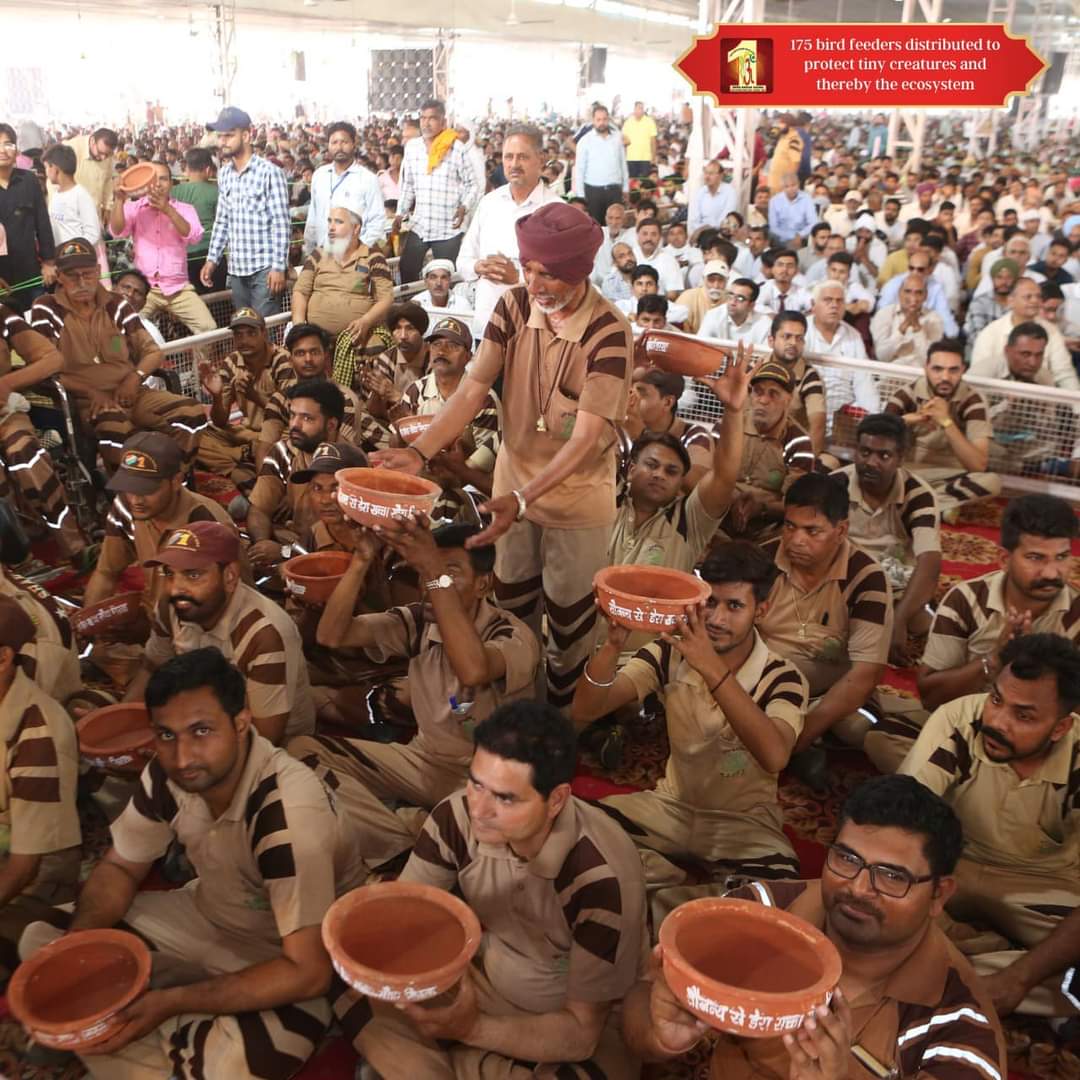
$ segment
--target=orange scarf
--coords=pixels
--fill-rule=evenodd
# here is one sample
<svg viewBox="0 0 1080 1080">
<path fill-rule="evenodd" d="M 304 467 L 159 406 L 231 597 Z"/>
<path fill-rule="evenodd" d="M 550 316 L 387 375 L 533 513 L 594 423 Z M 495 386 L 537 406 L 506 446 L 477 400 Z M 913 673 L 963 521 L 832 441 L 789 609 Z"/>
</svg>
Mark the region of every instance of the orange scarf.
<svg viewBox="0 0 1080 1080">
<path fill-rule="evenodd" d="M 451 128 L 447 128 L 434 138 L 429 149 L 427 171 L 429 175 L 437 168 L 458 138 L 457 132 Z"/>
</svg>

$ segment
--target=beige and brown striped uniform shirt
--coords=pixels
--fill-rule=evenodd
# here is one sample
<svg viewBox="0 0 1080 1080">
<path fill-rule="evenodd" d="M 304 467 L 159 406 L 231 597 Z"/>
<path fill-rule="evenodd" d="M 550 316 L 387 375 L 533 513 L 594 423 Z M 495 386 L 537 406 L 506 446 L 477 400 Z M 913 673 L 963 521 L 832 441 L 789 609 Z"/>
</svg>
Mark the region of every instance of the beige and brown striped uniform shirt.
<svg viewBox="0 0 1080 1080">
<path fill-rule="evenodd" d="M 285 437 L 290 421 L 290 402 L 285 393 L 286 387 L 273 393 L 264 411 L 259 442 L 264 443 L 276 443 Z M 335 383 L 345 398 L 345 408 L 339 436 L 340 441 L 355 445 L 361 445 L 358 433 L 361 427 L 362 407 L 359 398 L 353 390 Z M 364 420 L 371 421 L 370 417 L 364 416 Z M 365 449 L 375 449 L 375 447 L 365 447 Z"/>
<path fill-rule="evenodd" d="M 855 467 L 851 465 L 836 471 L 847 479 L 850 503 L 849 520 L 849 539 L 859 548 L 875 559 L 892 558 L 910 566 L 922 554 L 941 551 L 939 516 L 936 499 L 932 488 L 919 477 L 902 468 L 898 469 L 892 488 L 880 506 L 872 507 L 863 494 Z"/>
<path fill-rule="evenodd" d="M 301 929 L 320 925 L 334 897 L 362 882 L 365 867 L 356 848 L 355 833 L 336 811 L 330 794 L 314 772 L 252 730 L 248 741 L 247 760 L 229 807 L 217 818 L 200 795 L 185 792 L 170 781 L 156 758 L 144 768 L 133 796 L 112 826 L 112 843 L 120 857 L 136 863 L 150 863 L 165 853 L 174 839 L 181 843 L 197 873 L 193 887 L 196 907 L 209 922 L 267 959 L 280 954 L 282 939 Z"/>
<path fill-rule="evenodd" d="M 795 664 L 808 681 L 812 698 L 824 694 L 856 661 L 883 665 L 887 660 L 893 625 L 892 590 L 879 564 L 845 539 L 821 583 L 809 593 L 803 592 L 790 577 L 791 566 L 777 539 L 763 546 L 780 570 L 769 596 L 769 607 L 758 628 L 771 650 Z"/>
<path fill-rule="evenodd" d="M 248 705 L 256 720 L 287 715 L 283 741 L 296 735 L 309 734 L 314 730 L 315 711 L 310 689 L 308 671 L 298 630 L 284 609 L 249 585 L 239 583 L 221 616 L 212 628 L 205 629 L 195 622 L 181 621 L 163 596 L 154 611 L 151 634 L 146 646 L 146 659 L 155 669 L 175 656 L 205 647 L 215 647 L 240 670 L 246 680 Z"/>
<path fill-rule="evenodd" d="M 375 304 L 392 297 L 394 288 L 392 275 L 384 255 L 362 244 L 342 265 L 319 249 L 315 249 L 304 262 L 294 288 L 300 295 L 308 297 L 307 320 L 321 327 L 332 335 L 338 334 L 351 322 L 366 315 Z"/>
<path fill-rule="evenodd" d="M 307 493 L 308 484 L 291 484 L 290 479 L 292 472 L 306 469 L 310 464 L 313 454 L 294 448 L 287 437 L 274 443 L 264 459 L 250 497 L 251 505 L 269 516 L 275 525 L 290 527 L 300 534 L 313 523 L 314 517 L 303 504 L 303 496 Z"/>
<path fill-rule="evenodd" d="M 999 570 L 970 580 L 958 582 L 947 591 L 936 612 L 921 663 L 934 672 L 959 668 L 977 657 L 990 656 L 995 652 L 1006 621 L 1005 570 Z M 1045 610 L 1032 622 L 1031 633 L 1055 633 L 1080 643 L 1080 592 L 1067 584 Z"/>
<path fill-rule="evenodd" d="M 221 362 L 219 371 L 223 382 L 222 400 L 226 410 L 230 415 L 237 408 L 243 415 L 243 426 L 255 431 L 262 431 L 266 409 L 247 396 L 241 396 L 235 388 L 241 373 L 248 370 L 246 362 L 238 350 L 228 354 Z M 268 401 L 298 381 L 287 349 L 270 343 L 269 349 L 270 355 L 268 362 L 253 383 L 253 387 Z"/>
<path fill-rule="evenodd" d="M 853 1018 L 853 1043 L 883 1066 L 885 1071 L 872 1071 L 853 1054 L 847 1058 L 847 1080 L 873 1080 L 887 1074 L 922 1080 L 1005 1080 L 1007 1070 L 1003 1034 L 991 1001 L 972 968 L 939 927 L 929 921 L 923 939 L 898 968 L 888 975 L 883 987 L 847 997 Z M 740 1038 L 722 1035 L 711 1057 L 711 1080 L 788 1080 L 791 1060 L 781 1038 Z M 729 896 L 787 910 L 825 931 L 826 917 L 819 881 L 758 881 L 733 891 Z"/>
<path fill-rule="evenodd" d="M 1053 747 L 1035 773 L 1022 779 L 1009 763 L 994 762 L 986 756 L 980 732 L 983 711 L 989 694 L 964 695 L 942 706 L 931 715 L 898 771 L 912 776 L 950 803 L 963 825 L 965 856 L 977 862 L 1031 874 L 1033 889 L 1040 877 L 1071 881 L 1074 889 L 1080 867 L 1080 730 L 1075 724 Z"/>
<path fill-rule="evenodd" d="M 804 428 L 788 416 L 782 419 L 773 430 L 762 434 L 754 425 L 748 409 L 744 418 L 744 435 L 742 455 L 738 474 L 737 491 L 758 495 L 763 498 L 773 499 L 783 494 L 799 476 L 815 470 L 816 460 L 811 441 Z"/>
<path fill-rule="evenodd" d="M 993 436 L 986 400 L 976 390 L 961 380 L 949 402 L 949 415 L 968 440 L 989 439 Z M 913 447 L 911 457 L 911 463 L 967 471 L 952 451 L 945 431 L 933 420 L 916 425 L 912 430 Z M 924 375 L 909 386 L 898 389 L 885 405 L 885 412 L 901 415 L 916 412 L 934 395 Z"/>
<path fill-rule="evenodd" d="M 484 970 L 497 993 L 517 1008 L 534 1013 L 558 1012 L 570 1000 L 593 1003 L 617 1002 L 623 998 L 644 968 L 648 947 L 643 870 L 636 849 L 627 835 L 606 813 L 570 796 L 538 854 L 529 860 L 518 858 L 508 846 L 479 842 L 473 834 L 464 790 L 440 802 L 429 816 L 400 879 L 458 891 L 485 928 L 482 946 Z"/>
<path fill-rule="evenodd" d="M 633 342 L 631 327 L 625 316 L 590 285 L 584 301 L 555 334 L 542 310 L 532 304 L 525 286 L 512 287 L 498 300 L 471 368 L 470 376 L 490 385 L 503 374 L 504 437 L 496 463 L 493 491 L 495 497 L 523 488 L 545 469 L 572 434 L 579 410 L 606 419 L 609 428 L 598 444 L 595 454 L 555 488 L 529 504 L 525 517 L 539 526 L 561 528 L 587 528 L 610 525 L 615 516 L 616 437 L 614 426 L 625 418 L 632 366 Z M 545 430 L 536 427 L 542 416 Z"/>
<path fill-rule="evenodd" d="M 664 774 L 655 789 L 696 808 L 772 816 L 776 829 L 782 828 L 782 813 L 777 800 L 777 775 L 764 770 L 745 746 L 708 690 L 700 674 L 666 642 L 655 642 L 640 649 L 618 673 L 632 682 L 640 702 L 655 692 L 665 707 L 670 754 Z M 808 695 L 806 680 L 793 664 L 771 652 L 756 631 L 753 650 L 734 677 L 765 715 L 790 727 L 796 739 L 801 732 Z"/>
<path fill-rule="evenodd" d="M 817 368 L 800 358 L 790 369 L 796 383 L 789 409 L 789 414 L 802 428 L 809 430 L 811 416 L 826 414 L 828 410 L 825 384 Z"/>
<path fill-rule="evenodd" d="M 9 854 L 44 856 L 33 881 L 23 892 L 50 901 L 59 900 L 54 891 L 57 887 L 71 889 L 77 884 L 81 834 L 76 802 L 79 758 L 74 726 L 64 709 L 19 669 L 0 703 L 0 866 L 5 865 Z"/>
</svg>

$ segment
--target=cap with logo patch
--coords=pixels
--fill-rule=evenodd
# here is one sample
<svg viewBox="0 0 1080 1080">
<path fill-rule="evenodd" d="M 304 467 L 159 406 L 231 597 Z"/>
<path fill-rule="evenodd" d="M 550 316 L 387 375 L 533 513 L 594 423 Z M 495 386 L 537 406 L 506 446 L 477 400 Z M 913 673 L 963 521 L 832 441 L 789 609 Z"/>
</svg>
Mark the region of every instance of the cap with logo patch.
<svg viewBox="0 0 1080 1080">
<path fill-rule="evenodd" d="M 154 492 L 162 481 L 179 474 L 182 463 L 182 455 L 178 444 L 166 435 L 154 432 L 139 432 L 128 438 L 122 447 L 120 464 L 106 485 L 108 491 L 145 495 Z"/>
<path fill-rule="evenodd" d="M 56 250 L 55 263 L 58 270 L 63 271 L 88 267 L 95 267 L 99 264 L 97 254 L 93 246 L 86 238 L 76 237 L 62 243 Z"/>
<path fill-rule="evenodd" d="M 332 474 L 342 469 L 358 467 L 367 467 L 369 463 L 367 456 L 360 448 L 348 444 L 338 443 L 322 443 L 316 448 L 309 466 L 305 469 L 295 471 L 290 474 L 290 483 L 299 484 L 308 483 L 315 474 Z"/>
<path fill-rule="evenodd" d="M 789 393 L 795 389 L 795 382 L 791 371 L 783 364 L 774 360 L 768 360 L 759 365 L 754 371 L 750 379 L 751 385 L 765 381 L 774 381 Z"/>
<path fill-rule="evenodd" d="M 226 106 L 220 112 L 217 120 L 210 122 L 206 125 L 209 131 L 222 132 L 239 129 L 248 129 L 252 127 L 251 116 L 239 108 Z"/>
<path fill-rule="evenodd" d="M 451 317 L 446 317 L 438 321 L 426 339 L 430 341 L 440 338 L 446 339 L 463 346 L 468 349 L 472 348 L 473 340 L 471 332 L 461 320 Z"/>
<path fill-rule="evenodd" d="M 265 329 L 265 319 L 261 314 L 251 307 L 243 307 L 235 311 L 229 322 L 230 329 L 240 326 L 247 326 L 262 330 Z"/>
<path fill-rule="evenodd" d="M 198 521 L 173 531 L 166 536 L 154 557 L 144 563 L 147 568 L 162 565 L 181 570 L 204 568 L 211 565 L 232 563 L 238 559 L 240 551 L 238 534 L 232 528 L 216 521 Z"/>
</svg>

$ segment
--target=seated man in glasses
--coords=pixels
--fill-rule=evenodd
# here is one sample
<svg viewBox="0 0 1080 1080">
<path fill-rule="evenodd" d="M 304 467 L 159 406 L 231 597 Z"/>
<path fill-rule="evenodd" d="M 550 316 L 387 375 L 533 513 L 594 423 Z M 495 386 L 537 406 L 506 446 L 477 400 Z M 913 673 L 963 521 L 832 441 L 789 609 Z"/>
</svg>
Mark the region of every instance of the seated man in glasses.
<svg viewBox="0 0 1080 1080">
<path fill-rule="evenodd" d="M 951 1080 L 1005 1077 L 1006 1065 L 1003 1035 L 991 1002 L 971 967 L 935 922 L 957 886 L 952 874 L 964 842 L 960 823 L 949 804 L 909 777 L 890 776 L 870 778 L 850 795 L 842 808 L 836 842 L 830 846 L 820 881 L 751 883 L 728 895 L 786 909 L 822 930 L 839 951 L 843 972 L 830 1006 L 821 1006 L 810 1016 L 763 1016 L 760 1010 L 724 1010 L 724 1019 L 758 1035 L 765 1029 L 776 1037 L 740 1038 L 722 1034 L 713 1051 L 710 1076 L 727 1080 L 788 1080 L 792 1078 L 917 1077 L 921 1080 Z M 697 1045 L 710 1031 L 669 988 L 656 963 L 649 979 L 639 982 L 623 1003 L 623 1034 L 632 1051 L 647 1062 L 675 1059 Z"/>
</svg>

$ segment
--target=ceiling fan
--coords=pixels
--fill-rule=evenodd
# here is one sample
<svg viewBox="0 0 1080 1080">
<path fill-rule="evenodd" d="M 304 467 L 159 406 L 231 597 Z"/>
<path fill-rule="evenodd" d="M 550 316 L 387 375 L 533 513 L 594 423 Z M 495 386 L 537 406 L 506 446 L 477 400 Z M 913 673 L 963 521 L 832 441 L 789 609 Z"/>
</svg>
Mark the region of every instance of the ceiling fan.
<svg viewBox="0 0 1080 1080">
<path fill-rule="evenodd" d="M 509 13 L 505 19 L 504 26 L 511 28 L 527 25 L 549 24 L 554 23 L 555 19 L 532 19 L 522 20 L 518 18 L 516 11 L 516 0 L 510 0 Z"/>
</svg>

